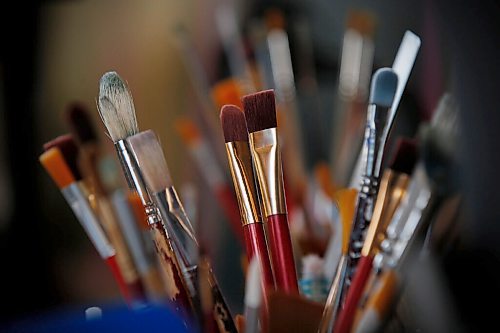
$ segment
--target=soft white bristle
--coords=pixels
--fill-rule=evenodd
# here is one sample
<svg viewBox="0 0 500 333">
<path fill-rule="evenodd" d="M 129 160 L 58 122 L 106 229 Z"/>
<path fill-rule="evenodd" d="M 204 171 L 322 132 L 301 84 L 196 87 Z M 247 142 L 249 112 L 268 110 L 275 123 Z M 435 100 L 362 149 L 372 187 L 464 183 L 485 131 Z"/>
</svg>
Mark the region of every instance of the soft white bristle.
<svg viewBox="0 0 500 333">
<path fill-rule="evenodd" d="M 101 118 L 109 133 L 109 135 L 115 143 L 137 133 L 138 129 L 133 99 L 127 85 L 115 71 L 105 73 L 101 78 L 100 82 L 98 104 L 98 110 Z"/>
<path fill-rule="evenodd" d="M 246 306 L 254 309 L 259 307 L 262 299 L 261 280 L 260 265 L 259 260 L 256 255 L 250 262 L 248 268 L 246 280 L 245 301 Z"/>
<path fill-rule="evenodd" d="M 147 186 L 153 193 L 157 193 L 163 191 L 168 187 L 172 186 L 172 182 L 169 170 L 160 144 L 154 132 L 150 130 L 147 130 L 132 136 L 128 137 L 127 141 L 132 152 L 138 163 Z"/>
<path fill-rule="evenodd" d="M 90 307 L 85 310 L 85 317 L 87 321 L 95 320 L 97 319 L 101 319 L 102 317 L 102 312 L 101 308 L 97 307 Z"/>
<path fill-rule="evenodd" d="M 324 260 L 318 256 L 314 254 L 310 254 L 312 255 L 307 255 L 302 258 L 302 271 L 303 275 L 302 278 L 319 278 L 323 276 L 324 272 Z"/>
</svg>

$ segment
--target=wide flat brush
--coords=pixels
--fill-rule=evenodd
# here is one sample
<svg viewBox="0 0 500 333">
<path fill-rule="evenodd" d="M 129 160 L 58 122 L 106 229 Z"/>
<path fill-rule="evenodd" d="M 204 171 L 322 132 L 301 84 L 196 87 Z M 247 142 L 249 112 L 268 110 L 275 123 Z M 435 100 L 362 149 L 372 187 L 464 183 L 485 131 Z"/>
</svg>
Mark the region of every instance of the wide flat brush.
<svg viewBox="0 0 500 333">
<path fill-rule="evenodd" d="M 318 333 L 323 333 L 330 332 L 340 307 L 341 300 L 340 296 L 342 291 L 347 267 L 348 251 L 348 247 L 350 236 L 352 222 L 354 215 L 357 195 L 357 191 L 353 189 L 346 189 L 340 190 L 335 194 L 335 200 L 337 204 L 342 227 L 342 231 L 335 230 L 342 234 L 341 241 L 341 256 L 338 262 L 337 267 L 325 305 L 322 317 L 318 329 Z"/>
<path fill-rule="evenodd" d="M 157 252 L 160 258 L 160 264 L 163 274 L 167 296 L 172 301 L 176 311 L 182 316 L 195 310 L 189 293 L 189 289 L 184 278 L 182 268 L 176 255 L 170 239 L 164 227 L 163 222 L 157 208 L 153 203 L 148 192 L 140 170 L 131 153 L 125 139 L 137 133 L 138 129 L 132 96 L 126 84 L 116 72 L 107 72 L 102 77 L 100 81 L 98 104 L 98 111 L 110 137 L 113 141 L 130 190 L 137 193 L 143 204 Z"/>
<path fill-rule="evenodd" d="M 63 155 L 58 147 L 53 147 L 45 151 L 39 158 L 40 162 L 58 187 L 91 241 L 102 259 L 106 262 L 112 273 L 125 300 L 131 305 L 133 301 L 126 283 L 118 266 L 116 258 L 116 253 L 103 231 L 88 202 L 85 196 L 77 182 L 71 169 L 64 159 Z"/>
<path fill-rule="evenodd" d="M 224 105 L 221 111 L 220 118 L 226 144 L 226 148 L 229 165 L 239 205 L 243 231 L 245 236 L 246 251 L 249 261 L 257 255 L 260 259 L 263 287 L 265 297 L 264 302 L 266 301 L 269 291 L 274 289 L 274 281 L 271 268 L 265 235 L 264 227 L 262 220 L 252 164 L 252 159 L 248 142 L 248 134 L 245 117 L 244 113 L 236 105 Z"/>
<path fill-rule="evenodd" d="M 281 160 L 281 154 L 278 139 L 274 92 L 271 89 L 243 97 L 244 112 L 249 134 L 249 143 L 254 167 L 257 177 L 259 196 L 264 214 L 267 218 L 272 265 L 277 288 L 287 293 L 298 293 L 298 285 L 291 238 L 288 222 L 286 202 L 283 178 L 283 168 Z"/>
<path fill-rule="evenodd" d="M 140 169 L 154 205 L 159 208 L 160 214 L 165 222 L 168 233 L 172 236 L 174 247 L 184 268 L 185 279 L 192 284 L 196 284 L 197 267 L 193 258 L 189 256 L 185 247 L 180 241 L 178 231 L 184 232 L 187 236 L 185 239 L 190 245 L 198 247 L 198 242 L 196 238 L 190 222 L 185 212 L 182 204 L 173 185 L 168 166 L 159 142 L 153 131 L 149 130 L 132 136 L 127 139 L 127 143 L 132 154 Z M 212 293 L 216 320 L 219 325 L 223 325 L 228 332 L 237 332 L 228 306 L 223 297 L 215 277 L 211 269 L 209 271 L 209 283 Z M 196 290 L 191 288 L 191 295 L 195 296 Z M 179 226 L 179 230 L 173 229 L 173 225 Z"/>
<path fill-rule="evenodd" d="M 119 224 L 117 214 L 114 209 L 108 190 L 105 186 L 98 170 L 98 165 L 100 158 L 100 151 L 98 139 L 93 123 L 87 110 L 84 105 L 77 103 L 73 103 L 67 109 L 67 120 L 75 137 L 79 143 L 79 148 L 76 162 L 83 176 L 85 184 L 89 193 L 89 197 L 99 219 L 111 242 L 115 248 L 119 265 L 126 280 L 135 292 L 138 299 L 146 300 L 146 296 L 144 292 L 144 287 L 135 263 L 132 257 Z"/>
<path fill-rule="evenodd" d="M 373 262 L 377 246 L 377 234 L 386 227 L 391 217 L 382 219 L 384 208 L 390 208 L 394 213 L 393 207 L 399 203 L 406 190 L 410 175 L 416 162 L 416 146 L 415 142 L 408 140 L 399 142 L 398 149 L 389 169 L 385 171 L 382 179 L 371 222 L 367 232 L 360 259 L 350 287 L 347 293 L 345 303 L 340 316 L 338 326 L 336 326 L 339 331 L 345 331 L 345 325 L 349 330 L 354 320 L 356 311 L 362 295 L 363 291 L 372 271 Z M 395 187 L 396 183 L 405 183 Z M 389 215 L 390 211 L 384 214 Z"/>
</svg>

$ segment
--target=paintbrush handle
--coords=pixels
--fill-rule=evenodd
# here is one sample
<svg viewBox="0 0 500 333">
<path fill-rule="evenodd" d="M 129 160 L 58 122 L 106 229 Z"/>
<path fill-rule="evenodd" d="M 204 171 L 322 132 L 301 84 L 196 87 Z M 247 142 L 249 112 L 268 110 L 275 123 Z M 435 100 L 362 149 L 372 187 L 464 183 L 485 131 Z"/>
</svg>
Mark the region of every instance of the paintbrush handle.
<svg viewBox="0 0 500 333">
<path fill-rule="evenodd" d="M 234 233 L 242 245 L 246 244 L 245 243 L 245 237 L 241 227 L 241 218 L 236 197 L 233 191 L 229 186 L 224 185 L 220 186 L 216 189 L 216 195 L 218 200 L 225 215 L 229 222 Z"/>
<path fill-rule="evenodd" d="M 264 227 L 262 223 L 251 223 L 244 226 L 243 227 L 245 238 L 246 250 L 249 262 L 256 255 L 258 255 L 261 269 L 262 277 L 266 288 L 274 289 L 274 281 L 272 273 L 271 266 L 265 236 Z M 268 291 L 264 288 L 264 294 L 268 296 Z"/>
<path fill-rule="evenodd" d="M 356 310 L 364 289 L 364 287 L 369 277 L 372 268 L 373 260 L 373 256 L 363 257 L 359 260 L 359 264 L 346 297 L 345 303 L 339 314 L 338 320 L 335 324 L 334 329 L 334 333 L 348 333 L 350 330 L 353 323 Z"/>
<path fill-rule="evenodd" d="M 348 270 L 347 271 L 345 289 L 349 287 L 359 261 L 361 254 L 362 248 L 364 244 L 365 232 L 370 223 L 375 203 L 376 194 L 378 189 L 378 179 L 373 177 L 372 178 L 364 176 L 363 183 L 358 198 L 354 220 L 350 237 L 349 250 Z"/>
<path fill-rule="evenodd" d="M 295 294 L 299 294 L 296 270 L 295 265 L 292 245 L 287 216 L 286 214 L 276 214 L 267 217 L 271 255 L 273 271 L 275 276 L 277 289 L 288 293 Z"/>
<path fill-rule="evenodd" d="M 209 269 L 209 282 L 211 287 L 214 307 L 214 317 L 220 332 L 223 333 L 238 333 L 238 331 L 235 324 L 229 308 L 225 300 L 214 275 L 211 269 Z"/>
<path fill-rule="evenodd" d="M 115 280 L 123 297 L 129 306 L 133 303 L 133 300 L 130 294 L 127 284 L 124 279 L 120 269 L 117 262 L 115 254 L 105 259 L 105 261 L 114 277 Z"/>
<path fill-rule="evenodd" d="M 174 309 L 182 318 L 187 319 L 193 315 L 194 310 L 194 306 L 188 291 L 189 290 L 184 279 L 181 268 L 170 241 L 161 223 L 157 223 L 150 225 L 150 228 L 157 253 L 160 259 L 160 267 L 164 276 L 166 293 L 168 298 L 174 305 Z"/>
</svg>

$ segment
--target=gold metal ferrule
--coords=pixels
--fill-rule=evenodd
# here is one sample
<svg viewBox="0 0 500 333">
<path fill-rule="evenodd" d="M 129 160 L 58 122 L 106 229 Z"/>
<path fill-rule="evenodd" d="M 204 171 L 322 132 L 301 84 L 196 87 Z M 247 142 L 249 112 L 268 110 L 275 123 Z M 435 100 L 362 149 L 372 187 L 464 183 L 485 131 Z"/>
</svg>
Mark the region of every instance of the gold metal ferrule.
<svg viewBox="0 0 500 333">
<path fill-rule="evenodd" d="M 407 174 L 394 172 L 393 170 L 389 169 L 383 175 L 371 223 L 366 236 L 364 246 L 362 250 L 362 255 L 367 256 L 372 252 L 377 250 L 378 245 L 382 239 L 382 235 L 389 224 L 396 209 L 404 196 L 405 196 L 410 177 Z"/>
<path fill-rule="evenodd" d="M 254 166 L 259 186 L 259 191 L 264 213 L 266 217 L 273 215 L 287 213 L 286 207 L 284 187 L 280 147 L 279 147 L 276 127 L 254 132 L 249 134 L 250 147 L 253 159 Z"/>
<path fill-rule="evenodd" d="M 252 163 L 252 159 L 248 143 L 243 141 L 237 141 L 235 142 L 229 142 L 225 145 L 232 177 L 237 199 L 243 226 L 252 223 L 262 222 L 253 172 Z"/>
</svg>

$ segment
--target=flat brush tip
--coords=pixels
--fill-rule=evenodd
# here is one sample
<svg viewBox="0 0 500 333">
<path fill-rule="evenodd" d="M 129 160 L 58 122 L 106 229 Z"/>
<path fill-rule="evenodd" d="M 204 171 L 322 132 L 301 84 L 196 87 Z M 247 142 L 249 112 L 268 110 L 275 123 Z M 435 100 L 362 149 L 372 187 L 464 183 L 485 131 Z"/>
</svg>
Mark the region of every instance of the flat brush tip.
<svg viewBox="0 0 500 333">
<path fill-rule="evenodd" d="M 147 186 L 153 193 L 161 192 L 172 185 L 171 176 L 160 144 L 155 133 L 151 130 L 147 130 L 139 133 L 128 138 L 127 141 L 138 163 Z"/>
<path fill-rule="evenodd" d="M 369 100 L 369 104 L 374 104 L 378 106 L 389 108 L 392 105 L 396 91 L 398 82 L 398 77 L 396 73 L 390 68 L 379 68 L 375 73 L 372 78 L 370 96 Z"/>
<path fill-rule="evenodd" d="M 69 104 L 66 111 L 66 117 L 69 124 L 74 135 L 80 142 L 84 144 L 90 142 L 97 142 L 97 137 L 94 124 L 92 119 L 85 105 L 78 102 L 74 102 Z"/>
<path fill-rule="evenodd" d="M 394 171 L 411 175 L 418 158 L 418 148 L 416 140 L 407 138 L 400 138 L 396 143 L 395 153 L 391 162 L 389 166 Z"/>
<path fill-rule="evenodd" d="M 273 90 L 267 90 L 244 96 L 242 99 L 243 107 L 249 133 L 277 127 L 276 111 L 275 104 L 275 96 Z"/>
<path fill-rule="evenodd" d="M 225 142 L 244 141 L 248 141 L 248 132 L 245 118 L 245 114 L 242 112 L 240 108 L 234 105 L 224 105 L 221 110 L 220 118 L 225 140 Z"/>
<path fill-rule="evenodd" d="M 70 170 L 65 161 L 61 152 L 58 147 L 52 147 L 45 151 L 39 158 L 40 162 L 50 176 L 60 189 L 62 189 L 66 187 L 75 181 L 75 180 Z"/>
</svg>

